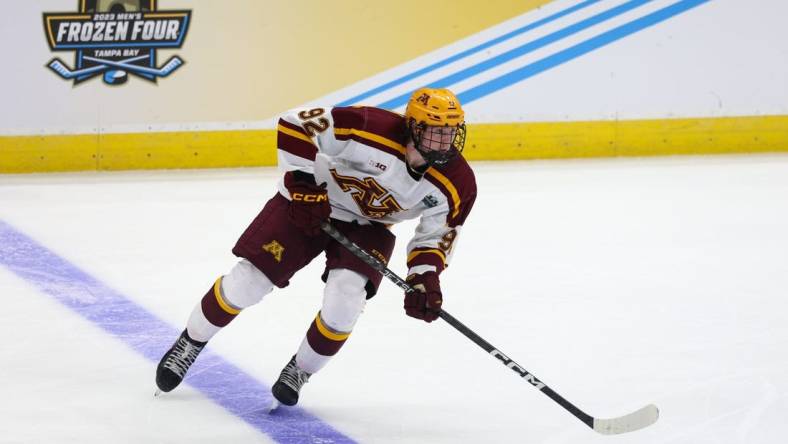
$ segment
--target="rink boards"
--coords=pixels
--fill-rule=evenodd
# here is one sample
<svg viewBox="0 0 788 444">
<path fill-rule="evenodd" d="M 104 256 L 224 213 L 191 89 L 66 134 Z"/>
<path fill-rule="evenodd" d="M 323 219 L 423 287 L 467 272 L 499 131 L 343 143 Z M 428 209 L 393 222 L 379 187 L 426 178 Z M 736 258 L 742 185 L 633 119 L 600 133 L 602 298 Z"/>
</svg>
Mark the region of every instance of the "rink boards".
<svg viewBox="0 0 788 444">
<path fill-rule="evenodd" d="M 180 48 L 159 50 L 156 67 L 177 56 L 186 62 L 169 75 L 150 82 L 131 75 L 126 84 L 107 86 L 99 77 L 66 82 L 44 65 L 55 56 L 71 68 L 81 67 L 69 52 L 49 50 L 42 30 L 27 23 L 42 13 L 40 4 L 15 4 L 19 18 L 1 24 L 24 43 L 9 48 L 9 57 L 21 62 L 4 75 L 7 100 L 0 123 L 0 173 L 54 171 L 263 166 L 275 164 L 275 123 L 278 115 L 291 108 L 339 105 L 371 105 L 402 112 L 409 93 L 422 85 L 452 88 L 463 103 L 469 128 L 466 156 L 473 160 L 766 152 L 788 151 L 788 91 L 783 80 L 788 72 L 788 33 L 779 18 L 788 13 L 788 5 L 776 0 L 765 0 L 757 5 L 711 0 L 538 0 L 477 5 L 469 2 L 450 8 L 410 4 L 390 10 L 389 6 L 347 3 L 344 9 L 319 6 L 266 9 L 246 0 L 242 6 L 249 16 L 228 15 L 221 5 L 157 2 L 160 9 L 192 8 L 188 30 Z M 246 44 L 214 37 L 239 34 Z M 296 22 L 304 32 L 294 35 L 286 31 Z M 229 25 L 234 32 L 216 33 Z M 75 6 L 63 0 L 64 11 Z M 334 22 L 313 19 L 317 14 Z"/>
<path fill-rule="evenodd" d="M 599 121 L 558 123 L 550 122 L 469 125 L 468 138 L 464 155 L 468 160 L 508 160 L 699 154 L 751 153 L 788 151 L 788 116 L 762 116 L 758 117 L 622 121 L 615 122 Z M 148 134 L 67 135 L 49 136 L 18 136 L 5 138 L 6 148 L 0 152 L 0 172 L 19 173 L 48 171 L 176 169 L 259 166 L 276 166 L 276 131 L 262 129 L 238 131 L 163 132 Z"/>
</svg>

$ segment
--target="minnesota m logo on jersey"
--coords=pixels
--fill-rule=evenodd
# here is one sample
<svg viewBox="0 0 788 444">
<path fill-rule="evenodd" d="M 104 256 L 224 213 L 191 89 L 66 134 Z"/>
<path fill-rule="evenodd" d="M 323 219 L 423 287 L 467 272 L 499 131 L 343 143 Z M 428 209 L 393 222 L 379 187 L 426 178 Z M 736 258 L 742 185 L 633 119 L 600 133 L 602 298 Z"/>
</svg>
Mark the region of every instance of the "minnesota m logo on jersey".
<svg viewBox="0 0 788 444">
<path fill-rule="evenodd" d="M 366 216 L 372 218 L 382 218 L 397 211 L 403 211 L 403 209 L 389 192 L 384 188 L 372 177 L 366 177 L 362 179 L 350 176 L 342 176 L 334 169 L 329 170 L 335 180 L 344 193 L 352 191 L 351 195 L 361 211 Z"/>
</svg>

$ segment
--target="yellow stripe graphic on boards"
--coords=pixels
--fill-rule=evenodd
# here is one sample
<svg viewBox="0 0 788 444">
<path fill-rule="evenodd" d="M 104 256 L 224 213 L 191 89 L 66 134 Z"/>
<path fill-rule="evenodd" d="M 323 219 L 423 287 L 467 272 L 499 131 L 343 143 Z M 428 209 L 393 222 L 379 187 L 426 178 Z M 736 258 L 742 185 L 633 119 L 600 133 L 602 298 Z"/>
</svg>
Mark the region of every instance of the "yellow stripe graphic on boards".
<svg viewBox="0 0 788 444">
<path fill-rule="evenodd" d="M 788 152 L 788 116 L 753 116 L 743 117 L 613 121 L 479 124 L 468 125 L 468 139 L 463 155 L 470 160 L 504 160 L 728 153 Z M 131 134 L 27 136 L 0 136 L 0 173 L 185 168 L 208 168 L 276 165 L 276 130 L 262 130 L 170 132 Z"/>
</svg>

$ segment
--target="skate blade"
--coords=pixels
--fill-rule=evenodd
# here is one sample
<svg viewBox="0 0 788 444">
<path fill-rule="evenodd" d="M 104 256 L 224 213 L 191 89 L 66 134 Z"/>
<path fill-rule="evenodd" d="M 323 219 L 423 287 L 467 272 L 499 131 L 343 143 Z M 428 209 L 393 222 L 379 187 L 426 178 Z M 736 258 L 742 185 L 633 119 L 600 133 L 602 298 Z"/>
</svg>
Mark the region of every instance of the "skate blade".
<svg viewBox="0 0 788 444">
<path fill-rule="evenodd" d="M 275 398 L 273 399 L 272 400 L 270 407 L 269 405 L 268 413 L 270 414 L 277 410 L 277 408 L 281 405 Z"/>
<path fill-rule="evenodd" d="M 154 392 L 154 397 L 157 398 L 161 396 L 164 392 L 161 391 L 163 390 L 157 389 L 155 393 Z"/>
</svg>

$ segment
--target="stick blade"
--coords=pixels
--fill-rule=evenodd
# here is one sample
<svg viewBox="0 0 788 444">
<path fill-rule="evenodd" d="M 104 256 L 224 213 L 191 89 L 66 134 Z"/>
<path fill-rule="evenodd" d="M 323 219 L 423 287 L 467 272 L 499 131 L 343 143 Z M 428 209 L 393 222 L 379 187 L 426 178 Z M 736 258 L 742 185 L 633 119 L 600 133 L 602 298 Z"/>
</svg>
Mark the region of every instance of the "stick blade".
<svg viewBox="0 0 788 444">
<path fill-rule="evenodd" d="M 170 74 L 184 63 L 183 60 L 176 56 L 174 56 L 161 68 L 160 73 L 161 76 L 164 77 L 168 76 Z"/>
<path fill-rule="evenodd" d="M 636 411 L 621 417 L 606 419 L 594 419 L 593 429 L 601 434 L 608 435 L 613 435 L 626 433 L 638 430 L 654 424 L 659 419 L 659 410 L 655 405 L 651 404 Z"/>
<path fill-rule="evenodd" d="M 71 70 L 66 67 L 60 60 L 56 59 L 47 66 L 51 69 L 64 78 L 69 79 L 73 78 L 74 76 Z"/>
</svg>

